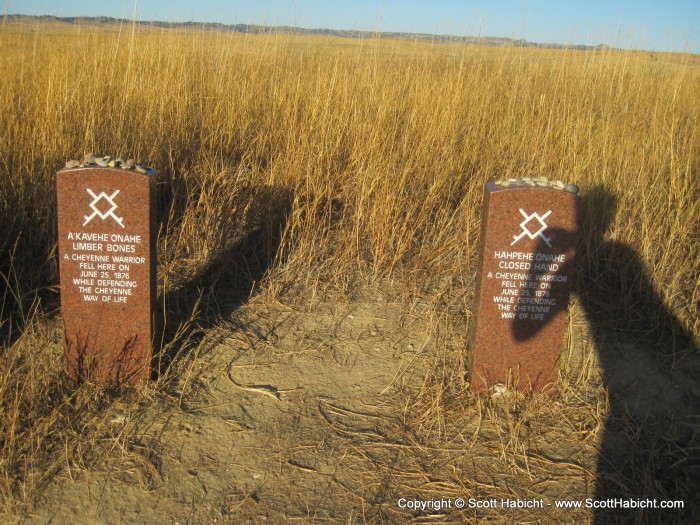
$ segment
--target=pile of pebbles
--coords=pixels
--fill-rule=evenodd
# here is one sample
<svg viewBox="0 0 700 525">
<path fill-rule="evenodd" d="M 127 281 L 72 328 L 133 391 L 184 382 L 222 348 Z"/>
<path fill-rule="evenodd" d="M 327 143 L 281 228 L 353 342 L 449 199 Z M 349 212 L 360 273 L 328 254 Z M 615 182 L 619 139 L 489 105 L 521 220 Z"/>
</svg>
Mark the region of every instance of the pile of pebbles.
<svg viewBox="0 0 700 525">
<path fill-rule="evenodd" d="M 125 160 L 120 157 L 113 159 L 109 156 L 105 156 L 101 157 L 88 153 L 84 158 L 82 163 L 76 160 L 70 160 L 66 162 L 66 168 L 91 167 L 105 167 L 120 168 L 126 170 L 133 170 L 144 175 L 153 169 L 151 168 L 137 163 L 132 159 Z"/>
<path fill-rule="evenodd" d="M 580 191 L 578 186 L 574 184 L 566 184 L 560 180 L 550 181 L 546 177 L 542 176 L 537 178 L 526 177 L 518 178 L 510 178 L 506 180 L 497 180 L 494 182 L 496 186 L 511 188 L 534 187 L 541 187 L 550 188 L 576 194 Z"/>
</svg>

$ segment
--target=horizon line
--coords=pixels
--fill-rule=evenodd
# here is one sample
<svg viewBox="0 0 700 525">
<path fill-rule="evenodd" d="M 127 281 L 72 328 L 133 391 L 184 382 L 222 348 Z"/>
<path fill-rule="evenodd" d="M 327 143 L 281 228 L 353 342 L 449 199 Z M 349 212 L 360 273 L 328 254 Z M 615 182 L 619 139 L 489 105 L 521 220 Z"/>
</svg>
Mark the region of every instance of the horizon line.
<svg viewBox="0 0 700 525">
<path fill-rule="evenodd" d="M 198 26 L 211 29 L 222 29 L 242 33 L 287 32 L 302 31 L 308 34 L 322 34 L 347 38 L 357 38 L 365 36 L 381 36 L 392 38 L 431 40 L 437 40 L 443 43 L 454 42 L 462 44 L 477 44 L 495 47 L 530 47 L 556 49 L 567 49 L 587 51 L 606 50 L 641 51 L 656 53 L 685 54 L 696 54 L 690 52 L 668 51 L 657 51 L 638 48 L 627 49 L 613 46 L 604 43 L 596 44 L 564 44 L 556 42 L 537 42 L 524 39 L 491 35 L 487 36 L 459 35 L 444 33 L 423 33 L 415 32 L 348 29 L 316 28 L 285 25 L 273 25 L 249 23 L 233 23 L 194 21 L 186 21 L 140 20 L 129 18 L 118 18 L 104 15 L 96 16 L 61 16 L 45 14 L 41 15 L 31 15 L 20 13 L 4 13 L 3 18 L 51 19 L 62 22 L 71 23 L 81 20 L 97 22 L 135 23 L 141 25 L 154 25 L 158 27 L 173 28 L 177 26 Z M 256 29 L 258 31 L 242 31 L 241 28 Z"/>
</svg>

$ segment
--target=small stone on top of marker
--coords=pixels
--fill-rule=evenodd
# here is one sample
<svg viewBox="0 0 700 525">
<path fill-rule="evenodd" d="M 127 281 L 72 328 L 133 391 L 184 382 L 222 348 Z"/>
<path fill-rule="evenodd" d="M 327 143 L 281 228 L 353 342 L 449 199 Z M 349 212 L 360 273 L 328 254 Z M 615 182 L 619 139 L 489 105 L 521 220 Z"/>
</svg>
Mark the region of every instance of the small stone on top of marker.
<svg viewBox="0 0 700 525">
<path fill-rule="evenodd" d="M 578 194 L 580 190 L 578 186 L 574 184 L 566 184 L 560 180 L 550 180 L 546 177 L 541 176 L 537 177 L 525 177 L 502 179 L 493 181 L 494 185 L 506 188 L 519 188 L 536 187 L 549 188 L 561 191 Z"/>
<path fill-rule="evenodd" d="M 71 160 L 67 161 L 65 167 L 69 169 L 80 167 L 104 167 L 119 168 L 127 170 L 135 169 L 139 173 L 145 174 L 151 171 L 153 169 L 145 165 L 137 164 L 131 158 L 125 161 L 121 156 L 114 159 L 110 156 L 95 156 L 92 152 L 85 155 L 82 163 L 77 160 Z"/>
</svg>

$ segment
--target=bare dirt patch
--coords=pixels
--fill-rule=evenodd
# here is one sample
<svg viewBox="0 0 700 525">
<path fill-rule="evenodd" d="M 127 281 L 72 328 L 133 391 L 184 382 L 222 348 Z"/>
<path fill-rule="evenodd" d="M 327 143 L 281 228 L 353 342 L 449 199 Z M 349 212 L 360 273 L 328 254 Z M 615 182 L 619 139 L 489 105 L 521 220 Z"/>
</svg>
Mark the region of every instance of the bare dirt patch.
<svg viewBox="0 0 700 525">
<path fill-rule="evenodd" d="M 582 315 L 576 306 L 571 317 L 571 338 L 563 356 L 559 394 L 527 398 L 512 392 L 489 398 L 473 397 L 464 380 L 466 325 L 462 307 L 417 299 L 408 304 L 372 289 L 345 303 L 327 302 L 290 306 L 255 298 L 207 330 L 188 368 L 181 370 L 177 382 L 169 389 L 153 387 L 135 402 L 116 402 L 104 417 L 103 441 L 95 440 L 102 457 L 62 471 L 42 493 L 26 523 L 581 523 L 692 523 L 698 513 L 688 491 L 698 486 L 698 441 L 691 431 L 698 395 L 689 360 L 675 372 L 647 350 L 636 348 L 637 364 L 605 377 L 608 389 L 619 394 L 609 401 Z M 617 492 L 621 498 L 685 498 L 683 511 L 632 510 L 598 513 L 591 509 L 557 509 L 555 501 L 594 498 L 603 490 Z M 629 359 L 630 346 L 609 344 L 608 354 Z M 507 508 L 502 501 L 541 502 L 542 508 Z M 434 502 L 423 509 L 409 509 L 410 501 Z M 465 509 L 454 506 L 459 497 L 465 502 Z M 608 463 L 601 463 L 599 450 L 607 455 Z"/>
<path fill-rule="evenodd" d="M 420 389 L 431 336 L 419 311 L 401 317 L 401 307 L 385 303 L 321 304 L 311 312 L 298 312 L 283 306 L 241 311 L 233 323 L 224 323 L 209 333 L 204 342 L 210 349 L 198 362 L 190 380 L 195 383 L 196 394 L 183 399 L 180 410 L 173 410 L 171 403 L 158 403 L 135 414 L 117 414 L 110 421 L 152 449 L 140 466 L 129 460 L 110 460 L 100 467 L 61 478 L 46 491 L 33 522 L 71 522 L 87 516 L 99 522 L 203 522 L 226 519 L 237 521 L 267 517 L 276 522 L 282 519 L 351 516 L 361 510 L 363 497 L 369 498 L 376 487 L 368 488 L 365 497 L 356 482 L 365 476 L 358 474 L 357 452 L 347 442 L 348 435 L 393 447 L 379 427 L 397 416 L 397 399 L 415 396 Z M 365 502 L 368 513 L 372 498 Z"/>
</svg>

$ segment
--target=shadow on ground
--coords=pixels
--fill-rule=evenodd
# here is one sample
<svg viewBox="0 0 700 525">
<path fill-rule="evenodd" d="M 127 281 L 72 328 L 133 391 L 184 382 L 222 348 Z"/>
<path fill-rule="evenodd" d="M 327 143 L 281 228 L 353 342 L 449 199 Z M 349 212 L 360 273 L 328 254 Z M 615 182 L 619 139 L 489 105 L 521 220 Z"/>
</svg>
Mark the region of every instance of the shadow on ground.
<svg viewBox="0 0 700 525">
<path fill-rule="evenodd" d="M 603 384 L 608 395 L 609 407 L 599 450 L 595 498 L 601 507 L 594 510 L 594 525 L 622 523 L 700 523 L 700 506 L 696 500 L 700 489 L 700 377 L 700 355 L 697 344 L 666 304 L 652 281 L 641 257 L 630 246 L 604 238 L 616 211 L 616 197 L 602 187 L 593 187 L 580 202 L 580 233 L 576 256 L 575 289 L 588 319 L 603 374 Z M 662 505 L 662 500 L 682 500 L 684 508 L 671 510 L 653 507 Z M 571 232 L 549 231 L 553 236 L 575 242 Z M 535 251 L 544 251 L 546 247 L 542 244 Z M 621 505 L 634 505 L 630 508 L 615 508 Z M 570 268 L 562 268 L 562 273 L 568 273 Z"/>
<path fill-rule="evenodd" d="M 700 488 L 700 437 L 697 430 L 700 423 L 700 356 L 696 343 L 667 306 L 651 280 L 641 257 L 627 245 L 605 240 L 605 234 L 616 211 L 616 197 L 598 186 L 592 189 L 582 203 L 581 223 L 584 230 L 579 248 L 580 258 L 577 292 L 588 318 L 604 375 L 603 379 L 609 398 L 610 407 L 599 452 L 596 497 L 600 501 L 615 499 L 640 501 L 639 508 L 625 509 L 601 508 L 594 511 L 594 524 L 623 523 L 700 523 L 700 509 L 697 498 Z M 644 508 L 647 499 L 661 505 L 661 500 L 683 500 L 684 508 L 675 510 Z"/>
<path fill-rule="evenodd" d="M 164 346 L 163 351 L 154 355 L 154 371 L 163 374 L 176 356 L 183 350 L 183 343 L 187 343 L 187 348 L 195 348 L 207 330 L 241 306 L 252 295 L 277 256 L 281 240 L 293 202 L 292 192 L 286 188 L 267 186 L 249 187 L 240 193 L 242 213 L 231 216 L 232 224 L 219 226 L 224 230 L 242 230 L 233 240 L 224 246 L 180 285 L 158 298 L 158 305 L 165 305 L 165 311 L 159 313 L 162 341 L 175 343 Z M 197 328 L 187 337 L 182 337 L 177 332 L 192 319 Z"/>
</svg>

